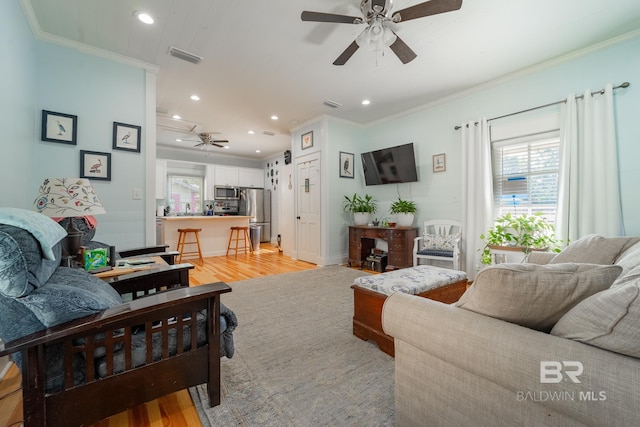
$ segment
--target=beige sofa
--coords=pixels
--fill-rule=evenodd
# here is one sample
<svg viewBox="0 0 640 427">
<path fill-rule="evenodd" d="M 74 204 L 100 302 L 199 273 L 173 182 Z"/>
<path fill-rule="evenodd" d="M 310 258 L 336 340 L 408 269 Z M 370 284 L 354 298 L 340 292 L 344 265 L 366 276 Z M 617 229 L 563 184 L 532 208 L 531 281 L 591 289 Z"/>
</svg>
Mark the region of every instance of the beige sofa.
<svg viewBox="0 0 640 427">
<path fill-rule="evenodd" d="M 383 329 L 395 339 L 395 384 L 397 425 L 446 426 L 570 426 L 579 425 L 608 426 L 640 426 L 640 244 L 637 239 L 606 239 L 600 236 L 588 236 L 573 243 L 554 259 L 534 260 L 547 265 L 515 264 L 491 267 L 480 272 L 473 284 L 457 304 L 450 305 L 397 292 L 387 299 L 383 308 Z"/>
</svg>

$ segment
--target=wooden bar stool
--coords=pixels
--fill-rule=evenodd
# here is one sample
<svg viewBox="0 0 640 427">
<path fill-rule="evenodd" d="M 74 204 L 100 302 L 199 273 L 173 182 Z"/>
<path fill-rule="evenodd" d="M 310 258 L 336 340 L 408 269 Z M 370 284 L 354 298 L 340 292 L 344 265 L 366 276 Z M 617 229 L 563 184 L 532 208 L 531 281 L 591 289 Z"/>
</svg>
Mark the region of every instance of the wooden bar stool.
<svg viewBox="0 0 640 427">
<path fill-rule="evenodd" d="M 253 249 L 251 241 L 249 236 L 248 227 L 232 226 L 226 254 L 228 256 L 230 250 L 234 250 L 237 258 L 238 250 L 242 249 L 246 255 L 248 248 L 251 254 L 253 254 Z M 243 234 L 242 240 L 245 246 L 239 246 L 240 236 L 241 231 Z M 232 247 L 231 244 L 234 239 L 234 232 L 235 234 L 235 247 Z"/>
<path fill-rule="evenodd" d="M 199 236 L 200 228 L 196 229 L 192 228 L 187 228 L 183 229 L 178 229 L 179 234 L 177 246 L 176 250 L 179 251 L 179 256 L 178 263 L 182 263 L 183 255 L 198 255 L 200 265 L 203 265 L 204 262 L 203 257 L 201 250 Z M 189 251 L 185 252 L 185 245 L 191 245 L 193 244 L 197 245 L 197 251 Z M 187 235 L 192 232 L 195 237 L 195 241 L 187 241 Z"/>
</svg>

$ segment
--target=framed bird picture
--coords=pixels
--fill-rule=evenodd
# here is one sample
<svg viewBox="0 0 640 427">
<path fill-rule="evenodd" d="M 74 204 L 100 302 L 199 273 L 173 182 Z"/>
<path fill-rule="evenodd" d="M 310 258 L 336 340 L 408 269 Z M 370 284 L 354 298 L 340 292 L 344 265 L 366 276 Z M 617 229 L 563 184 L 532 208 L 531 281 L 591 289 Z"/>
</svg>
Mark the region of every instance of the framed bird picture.
<svg viewBox="0 0 640 427">
<path fill-rule="evenodd" d="M 90 179 L 111 181 L 111 153 L 97 152 L 81 150 L 80 153 L 80 177 Z"/>
<path fill-rule="evenodd" d="M 141 152 L 141 126 L 126 124 L 117 122 L 113 122 L 113 149 L 136 152 Z"/>
<path fill-rule="evenodd" d="M 41 140 L 45 141 L 77 145 L 77 116 L 73 115 L 43 110 L 42 113 Z"/>
<path fill-rule="evenodd" d="M 340 152 L 339 155 L 340 164 L 339 167 L 339 176 L 342 178 L 354 178 L 354 154 L 352 153 Z"/>
</svg>

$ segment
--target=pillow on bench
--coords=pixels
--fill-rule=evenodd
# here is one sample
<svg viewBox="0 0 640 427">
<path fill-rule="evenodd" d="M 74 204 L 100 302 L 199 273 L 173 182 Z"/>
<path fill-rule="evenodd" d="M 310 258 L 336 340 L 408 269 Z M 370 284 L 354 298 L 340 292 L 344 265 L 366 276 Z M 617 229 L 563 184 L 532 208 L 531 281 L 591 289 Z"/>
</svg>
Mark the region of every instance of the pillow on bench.
<svg viewBox="0 0 640 427">
<path fill-rule="evenodd" d="M 453 252 L 459 238 L 460 238 L 460 234 L 425 234 L 423 237 L 423 246 L 421 250 L 416 253 L 419 255 L 453 257 Z"/>
</svg>

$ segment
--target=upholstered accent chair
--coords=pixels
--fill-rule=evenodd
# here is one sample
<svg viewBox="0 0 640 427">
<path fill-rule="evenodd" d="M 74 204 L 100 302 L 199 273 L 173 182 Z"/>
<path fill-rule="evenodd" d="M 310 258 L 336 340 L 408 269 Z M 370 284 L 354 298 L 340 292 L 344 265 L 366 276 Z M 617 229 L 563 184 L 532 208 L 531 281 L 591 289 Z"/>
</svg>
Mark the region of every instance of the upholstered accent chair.
<svg viewBox="0 0 640 427">
<path fill-rule="evenodd" d="M 444 220 L 429 220 L 424 222 L 422 235 L 414 239 L 413 254 L 413 266 L 419 265 L 419 260 L 423 259 L 428 260 L 436 260 L 451 263 L 454 270 L 460 270 L 462 225 L 459 221 L 442 219 Z"/>
</svg>

